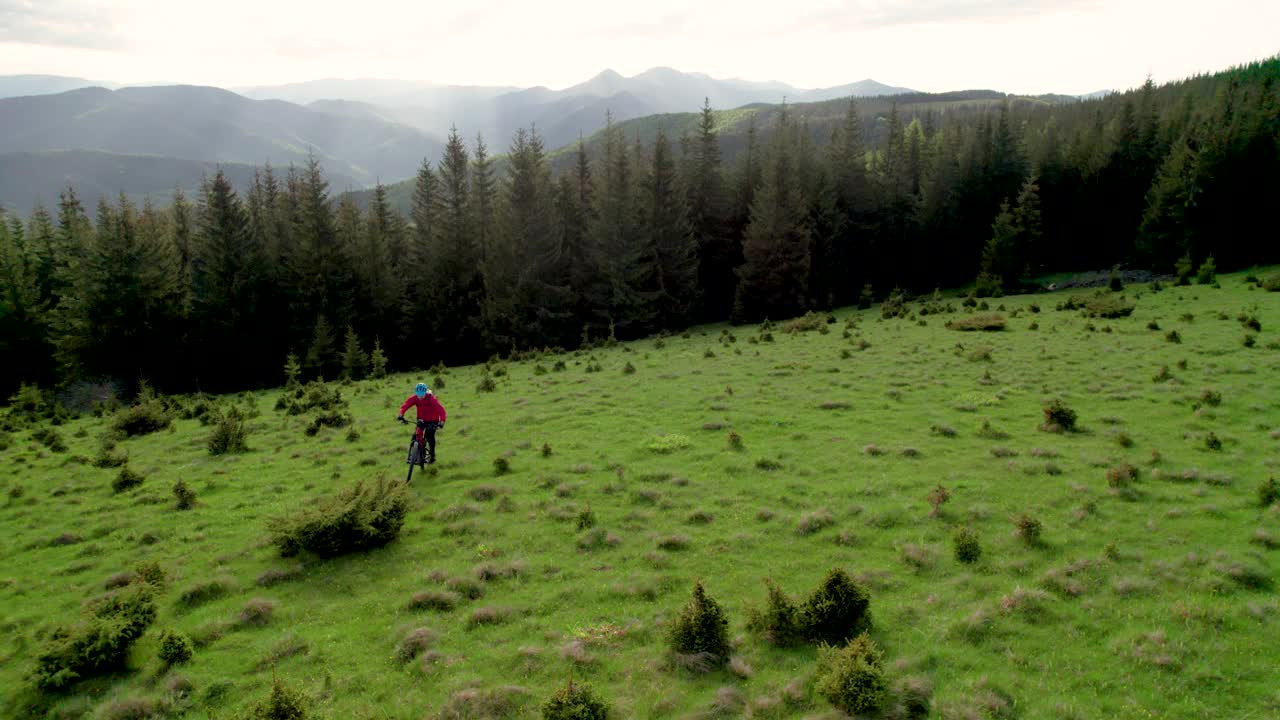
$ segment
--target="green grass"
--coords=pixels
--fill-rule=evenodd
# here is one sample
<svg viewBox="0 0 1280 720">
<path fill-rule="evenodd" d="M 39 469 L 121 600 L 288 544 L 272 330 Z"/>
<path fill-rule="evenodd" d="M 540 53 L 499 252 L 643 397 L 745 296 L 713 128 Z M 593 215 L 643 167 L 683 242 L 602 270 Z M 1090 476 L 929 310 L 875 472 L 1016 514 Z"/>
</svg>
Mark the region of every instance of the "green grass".
<svg viewBox="0 0 1280 720">
<path fill-rule="evenodd" d="M 475 393 L 480 367 L 449 369 L 439 396 L 451 413 L 432 473 L 414 473 L 411 510 L 399 539 L 378 550 L 333 559 L 281 558 L 270 542 L 267 520 L 366 479 L 403 477 L 408 431 L 392 421 L 397 407 L 423 373 L 343 386 L 360 436 L 329 428 L 307 438 L 308 417 L 275 412 L 276 391 L 228 399 L 251 407 L 247 454 L 210 456 L 198 421 L 177 419 L 170 430 L 119 442 L 142 485 L 113 494 L 118 469 L 92 467 L 107 420 L 82 418 L 58 428 L 69 449 L 58 454 L 21 432 L 1 455 L 0 529 L 8 549 L 0 575 L 0 715 L 22 716 L 26 672 L 46 635 L 119 574 L 151 560 L 166 572 L 157 621 L 133 649 L 129 669 L 49 700 L 49 717 L 76 717 L 114 703 L 169 700 L 193 718 L 230 717 L 269 696 L 273 673 L 306 696 L 317 716 L 336 718 L 424 718 L 486 705 L 528 717 L 570 677 L 591 684 L 620 717 L 679 717 L 744 705 L 775 717 L 827 712 L 813 685 L 817 653 L 812 646 L 776 650 L 745 630 L 747 607 L 765 602 L 765 577 L 802 599 L 836 566 L 865 583 L 889 683 L 931 689 L 935 717 L 1269 717 L 1280 713 L 1275 674 L 1280 605 L 1275 593 L 1280 509 L 1259 507 L 1259 485 L 1280 470 L 1280 303 L 1226 274 L 1221 287 L 1127 288 L 1132 316 L 1102 320 L 1054 309 L 1069 293 L 990 300 L 1008 329 L 980 336 L 943 329 L 950 316 L 881 321 L 879 311 L 838 311 L 829 333 L 773 331 L 773 342 L 755 341 L 757 328 L 695 328 L 690 335 L 508 364 L 493 393 Z M 696 579 L 726 610 L 736 661 L 706 675 L 671 667 L 665 641 L 666 622 L 685 604 Z M 164 671 L 156 653 L 164 628 L 192 637 L 192 660 Z M 1042 406 L 1057 397 L 1078 413 L 1078 433 L 1044 433 Z M 960 526 L 976 532 L 982 555 L 973 565 L 956 561 L 952 537 Z M 1238 313 L 1253 306 L 1262 326 L 1255 347 L 1245 348 Z M 197 495 L 192 510 L 175 511 L 172 485 L 181 478 Z M 1014 534 L 1023 515 L 1042 524 L 1038 542 Z M 1127 462 L 1137 479 L 1109 484 L 1108 471 Z M 933 517 L 929 499 L 940 483 L 950 495 Z M 561 358 L 567 370 L 534 375 Z M 1220 451 L 1205 447 L 1210 432 L 1223 442 Z"/>
</svg>

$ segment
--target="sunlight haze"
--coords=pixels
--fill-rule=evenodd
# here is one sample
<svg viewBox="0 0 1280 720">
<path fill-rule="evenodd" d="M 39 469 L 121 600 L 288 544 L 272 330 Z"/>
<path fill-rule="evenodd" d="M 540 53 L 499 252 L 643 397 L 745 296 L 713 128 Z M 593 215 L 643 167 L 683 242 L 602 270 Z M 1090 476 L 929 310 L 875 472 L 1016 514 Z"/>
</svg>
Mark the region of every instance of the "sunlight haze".
<svg viewBox="0 0 1280 720">
<path fill-rule="evenodd" d="M 724 78 L 783 81 L 801 87 L 832 86 L 867 78 L 924 91 L 988 88 L 1017 93 L 1081 93 L 1138 86 L 1148 74 L 1161 83 L 1269 56 L 1279 51 L 1280 3 L 1261 0 L 1228 0 L 1216 3 L 1068 0 L 926 0 L 915 2 L 796 0 L 780 4 L 709 0 L 692 7 L 681 0 L 659 0 L 622 6 L 577 0 L 543 3 L 484 0 L 457 5 L 391 0 L 363 3 L 229 0 L 216 5 L 154 0 L 0 0 L 0 74 L 55 74 L 126 83 L 169 82 L 239 87 L 320 79 L 373 77 L 450 84 L 567 87 L 610 67 L 628 77 L 657 65 Z"/>
</svg>

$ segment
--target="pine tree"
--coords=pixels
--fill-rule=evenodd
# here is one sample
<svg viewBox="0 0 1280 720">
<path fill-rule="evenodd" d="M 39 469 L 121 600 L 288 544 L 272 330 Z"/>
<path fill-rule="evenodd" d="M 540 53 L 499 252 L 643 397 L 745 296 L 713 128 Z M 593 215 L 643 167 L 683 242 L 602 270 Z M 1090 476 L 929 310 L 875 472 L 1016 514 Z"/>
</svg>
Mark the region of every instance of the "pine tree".
<svg viewBox="0 0 1280 720">
<path fill-rule="evenodd" d="M 482 265 L 495 251 L 495 246 L 501 242 L 498 236 L 498 188 L 494 175 L 493 164 L 482 136 L 477 136 L 470 174 L 470 197 L 468 201 L 468 208 L 472 217 L 472 230 L 474 242 L 479 249 L 480 259 Z"/>
<path fill-rule="evenodd" d="M 338 233 L 328 186 L 318 159 L 311 155 L 301 173 L 291 180 L 290 196 L 292 204 L 291 231 L 293 235 L 288 260 L 291 284 L 294 291 L 293 316 L 298 319 L 325 314 L 345 323 L 350 311 L 351 280 L 350 272 Z"/>
<path fill-rule="evenodd" d="M 337 360 L 334 335 L 330 324 L 324 315 L 319 315 L 316 320 L 311 340 L 303 362 L 303 367 L 309 378 L 322 378 L 326 376 L 332 377 L 333 372 L 337 366 Z"/>
<path fill-rule="evenodd" d="M 369 365 L 369 356 L 365 354 L 361 347 L 358 335 L 352 327 L 348 324 L 341 358 L 342 371 L 341 378 L 348 380 L 362 380 L 366 375 Z"/>
<path fill-rule="evenodd" d="M 707 98 L 700 115 L 697 136 L 686 153 L 686 187 L 691 228 L 697 242 L 698 270 L 698 286 L 701 290 L 701 319 L 710 321 L 726 319 L 730 311 L 737 280 L 734 270 L 742 262 L 740 242 L 730 234 L 728 223 L 729 201 L 723 171 L 715 117 Z"/>
<path fill-rule="evenodd" d="M 636 194 L 632 156 L 626 147 L 621 132 L 613 122 L 611 116 L 607 116 L 603 132 L 604 144 L 597 194 L 596 212 L 589 227 L 589 242 L 598 272 L 589 290 L 588 303 L 594 312 L 591 321 L 594 336 L 602 336 L 615 328 L 623 334 L 631 334 L 639 303 L 638 282 L 643 269 L 639 262 L 639 247 L 635 198 Z"/>
<path fill-rule="evenodd" d="M 433 230 L 426 238 L 429 265 L 425 268 L 425 287 L 414 289 L 427 299 L 426 315 L 418 319 L 432 324 L 434 345 L 444 350 L 445 359 L 456 357 L 473 357 L 481 351 L 481 308 L 484 294 L 483 281 L 480 271 L 481 251 L 475 240 L 469 203 L 470 197 L 468 153 L 455 128 L 450 134 L 438 171 L 439 181 L 434 203 Z"/>
<path fill-rule="evenodd" d="M 507 318 L 506 334 L 492 340 L 531 348 L 549 338 L 567 342 L 573 331 L 573 298 L 561 231 L 558 226 L 553 183 L 542 140 L 534 129 L 517 131 L 508 153 L 509 163 L 502 190 L 503 219 L 501 225 L 506 248 L 500 260 L 508 268 L 498 274 L 512 278 L 505 290 L 489 285 L 490 297 L 496 301 L 495 309 Z"/>
<path fill-rule="evenodd" d="M 690 323 L 698 292 L 698 246 L 690 225 L 684 190 L 681 186 L 669 143 L 663 130 L 659 128 L 655 140 L 651 164 L 642 181 L 640 205 L 642 231 L 645 236 L 644 247 L 652 254 L 653 284 L 650 290 L 650 311 L 646 314 L 653 318 L 657 328 L 673 329 Z"/>
<path fill-rule="evenodd" d="M 250 381 L 259 370 L 256 354 L 243 352 L 244 341 L 266 337 L 272 329 L 262 324 L 263 292 L 266 287 L 265 259 L 253 233 L 243 204 L 220 169 L 203 189 L 191 250 L 191 317 L 197 374 L 209 388 L 228 388 Z"/>
<path fill-rule="evenodd" d="M 75 281 L 61 297 L 55 325 L 57 356 L 65 372 L 73 377 L 106 377 L 132 384 L 144 378 L 165 377 L 172 369 L 181 321 L 181 289 L 177 284 L 179 259 L 175 246 L 140 230 L 137 210 L 123 195 L 115 208 L 104 199 L 99 202 L 97 229 L 81 251 L 80 264 L 75 270 Z"/>
<path fill-rule="evenodd" d="M 376 379 L 380 379 L 386 377 L 387 371 L 387 358 L 383 351 L 379 337 L 375 339 L 374 346 L 369 358 L 370 370 L 369 377 Z"/>
<path fill-rule="evenodd" d="M 763 181 L 751 204 L 750 223 L 745 231 L 743 247 L 745 263 L 739 270 L 740 281 L 736 295 L 733 321 L 738 322 L 754 322 L 766 317 L 782 318 L 797 315 L 806 308 L 807 282 L 810 266 L 810 229 L 805 201 L 793 183 L 794 165 L 790 122 L 784 109 L 780 114 L 770 146 L 768 162 L 763 173 Z"/>
<path fill-rule="evenodd" d="M 33 363 L 38 362 L 44 335 L 41 309 L 38 260 L 27 242 L 26 233 L 20 218 L 6 216 L 4 209 L 0 207 L 0 356 L 5 357 L 4 370 L 0 372 L 0 390 L 6 398 L 22 381 L 34 381 L 41 368 Z"/>
</svg>

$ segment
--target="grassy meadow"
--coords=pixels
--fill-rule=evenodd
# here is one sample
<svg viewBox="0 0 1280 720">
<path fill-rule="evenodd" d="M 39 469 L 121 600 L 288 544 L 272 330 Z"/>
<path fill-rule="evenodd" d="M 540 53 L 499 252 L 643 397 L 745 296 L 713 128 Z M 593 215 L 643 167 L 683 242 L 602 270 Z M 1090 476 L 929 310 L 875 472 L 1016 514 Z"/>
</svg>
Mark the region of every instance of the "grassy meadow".
<svg viewBox="0 0 1280 720">
<path fill-rule="evenodd" d="M 113 493 L 120 469 L 93 467 L 109 418 L 82 417 L 54 428 L 68 447 L 59 452 L 19 431 L 1 453 L 0 532 L 8 549 L 0 566 L 0 716 L 121 718 L 165 712 L 192 718 L 238 718 L 270 693 L 273 674 L 307 696 L 311 715 L 332 718 L 537 717 L 541 703 L 570 678 L 591 684 L 612 706 L 612 717 L 839 717 L 814 689 L 815 647 L 776 648 L 746 629 L 746 608 L 763 605 L 766 577 L 800 600 L 837 566 L 866 586 L 889 682 L 929 695 L 938 718 L 1278 717 L 1280 505 L 1262 506 L 1258 487 L 1280 467 L 1280 297 L 1226 274 L 1213 286 L 1125 288 L 1133 315 L 1108 319 L 1055 308 L 1086 290 L 987 300 L 1008 322 L 1001 332 L 958 332 L 944 325 L 974 312 L 949 295 L 953 313 L 918 315 L 922 302 L 908 303 L 908 317 L 882 320 L 881 309 L 844 309 L 810 329 L 708 326 L 677 336 L 519 361 L 418 373 L 340 385 L 355 425 L 305 434 L 311 416 L 277 412 L 278 390 L 218 398 L 249 413 L 248 453 L 212 457 L 205 446 L 210 429 L 193 418 L 118 444 L 142 483 Z M 408 430 L 393 419 L 417 380 L 432 383 L 449 413 L 434 467 L 413 476 L 411 510 L 399 539 L 382 548 L 332 559 L 282 558 L 269 541 L 268 521 L 363 480 L 403 478 Z M 155 622 L 131 649 L 128 670 L 83 682 L 63 694 L 37 696 L 25 677 L 46 637 L 130 569 L 157 562 L 166 576 Z M 727 668 L 699 674 L 670 663 L 664 631 L 698 579 L 727 612 L 735 659 Z M 194 640 L 194 658 L 166 670 L 156 656 L 163 629 L 179 630 Z M 1045 432 L 1043 407 L 1057 397 L 1078 414 L 1078 433 Z M 975 564 L 957 562 L 951 538 L 962 525 L 977 532 L 982 554 Z M 180 479 L 197 494 L 194 508 L 176 510 L 171 486 Z M 1020 515 L 1040 523 L 1038 543 L 1017 534 Z M 950 496 L 934 513 L 929 498 L 940 484 Z M 497 387 L 479 391 L 486 371 Z"/>
</svg>

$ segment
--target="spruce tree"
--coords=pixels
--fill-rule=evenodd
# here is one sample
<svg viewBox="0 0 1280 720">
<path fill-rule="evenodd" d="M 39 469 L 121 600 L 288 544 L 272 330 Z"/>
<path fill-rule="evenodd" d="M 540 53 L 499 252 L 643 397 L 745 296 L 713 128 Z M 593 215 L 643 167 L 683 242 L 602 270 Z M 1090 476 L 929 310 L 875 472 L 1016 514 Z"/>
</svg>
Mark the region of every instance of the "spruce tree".
<svg viewBox="0 0 1280 720">
<path fill-rule="evenodd" d="M 353 328 L 349 324 L 346 329 L 345 339 L 341 359 L 342 370 L 341 377 L 347 380 L 362 380 L 366 375 L 369 365 L 369 356 L 365 354 L 360 345 L 359 337 Z"/>
<path fill-rule="evenodd" d="M 738 322 L 755 322 L 766 317 L 785 318 L 800 314 L 806 308 L 807 284 L 810 267 L 810 228 L 805 201 L 794 184 L 794 149 L 786 110 L 780 113 L 770 146 L 768 161 L 763 173 L 763 181 L 751 204 L 750 222 L 745 231 L 743 247 L 745 263 L 739 270 L 740 281 L 736 293 L 733 321 Z"/>
<path fill-rule="evenodd" d="M 737 280 L 734 270 L 741 262 L 741 243 L 731 235 L 728 223 L 729 199 L 723 171 L 715 116 L 707 98 L 699 118 L 696 139 L 692 140 L 687 157 L 686 188 L 691 229 L 697 242 L 698 270 L 698 286 L 701 290 L 700 318 L 709 321 L 722 320 L 728 317 Z"/>
<path fill-rule="evenodd" d="M 328 377 L 333 377 L 333 372 L 337 367 L 337 355 L 333 330 L 327 319 L 324 315 L 319 315 L 316 320 L 310 343 L 303 361 L 303 368 L 309 379 Z"/>
<path fill-rule="evenodd" d="M 690 225 L 684 190 L 680 183 L 670 145 L 663 130 L 659 128 L 655 140 L 651 162 L 642 182 L 640 207 L 642 231 L 646 234 L 645 247 L 653 253 L 653 284 L 650 297 L 651 310 L 648 314 L 659 328 L 671 329 L 690 324 L 698 291 L 698 246 Z"/>
<path fill-rule="evenodd" d="M 263 324 L 260 313 L 265 307 L 262 296 L 266 288 L 265 259 L 253 233 L 243 204 L 220 169 L 203 189 L 191 251 L 191 288 L 190 293 L 192 332 L 198 374 L 210 388 L 229 388 L 253 380 L 259 362 L 254 353 L 244 353 L 244 342 L 266 337 L 273 329 Z"/>
</svg>

